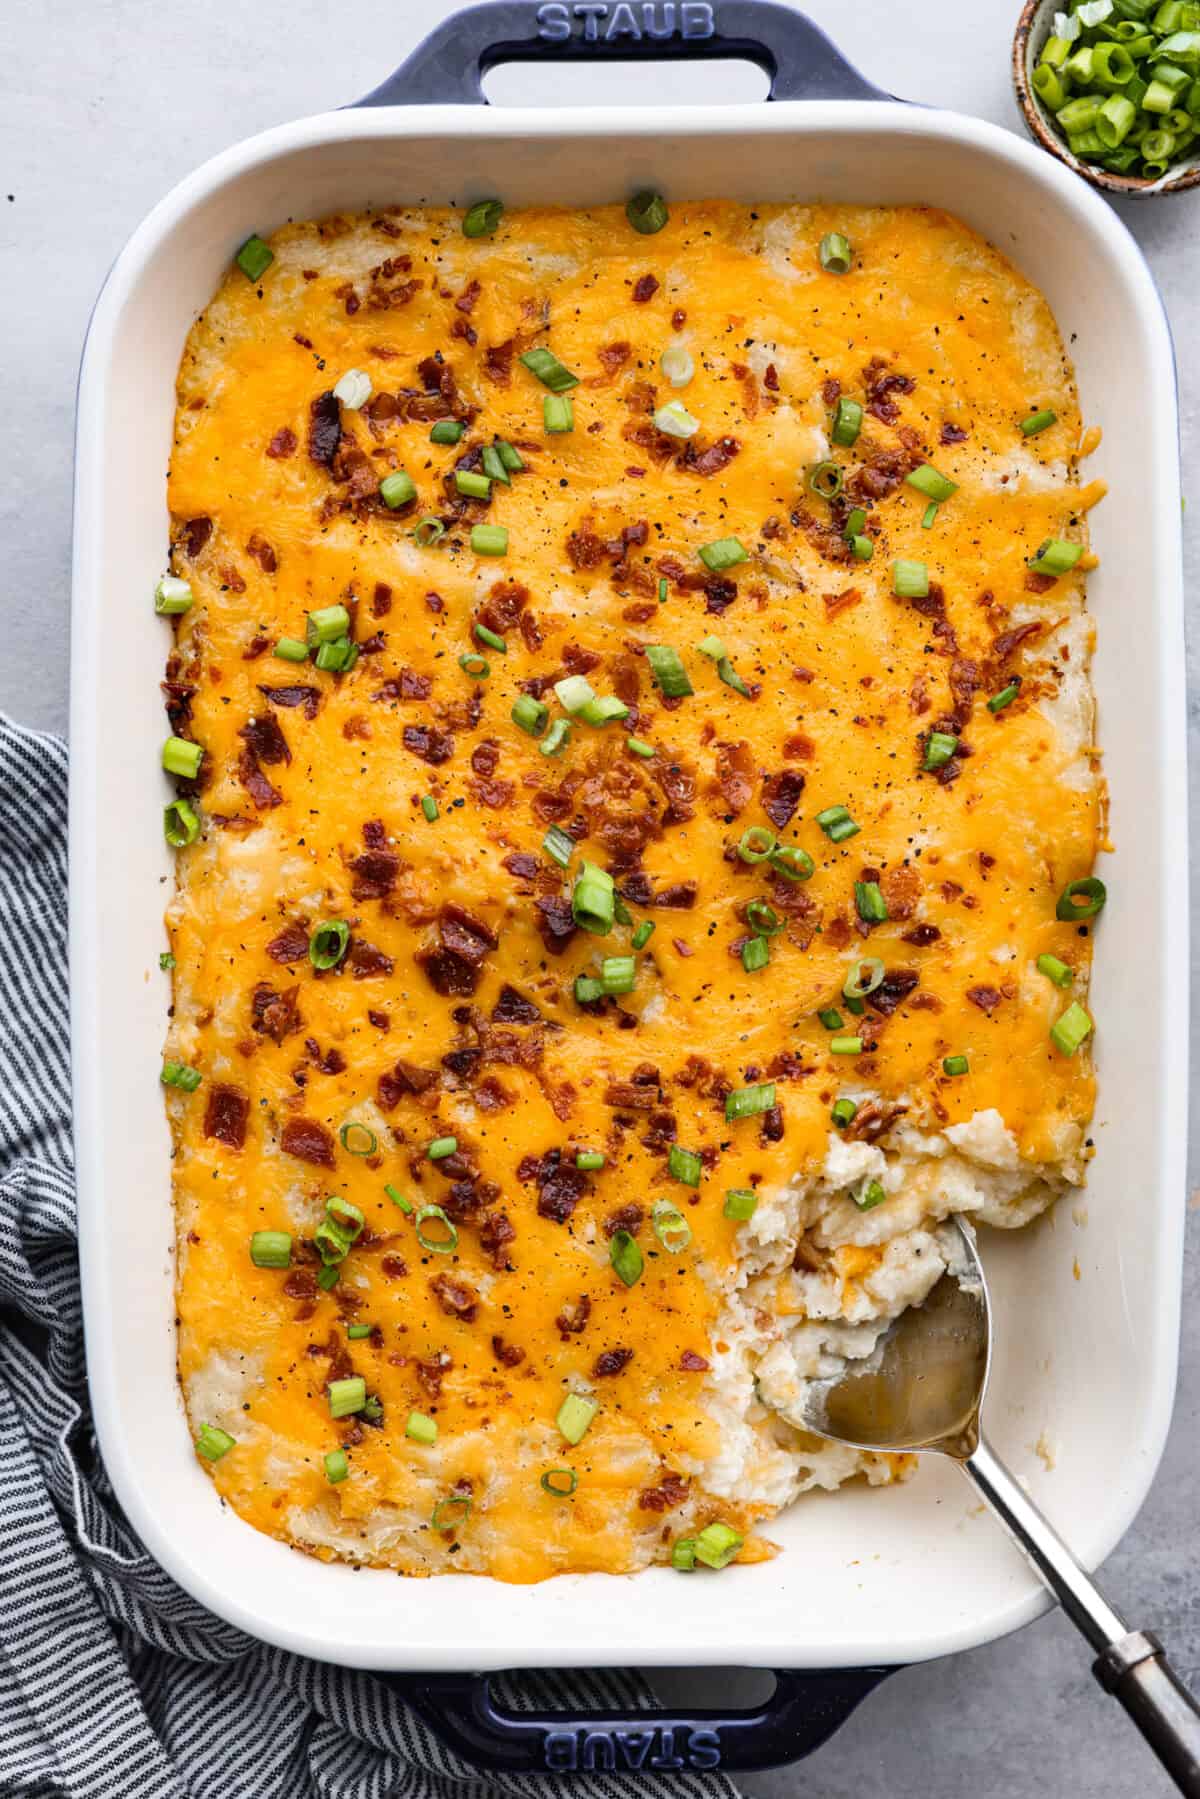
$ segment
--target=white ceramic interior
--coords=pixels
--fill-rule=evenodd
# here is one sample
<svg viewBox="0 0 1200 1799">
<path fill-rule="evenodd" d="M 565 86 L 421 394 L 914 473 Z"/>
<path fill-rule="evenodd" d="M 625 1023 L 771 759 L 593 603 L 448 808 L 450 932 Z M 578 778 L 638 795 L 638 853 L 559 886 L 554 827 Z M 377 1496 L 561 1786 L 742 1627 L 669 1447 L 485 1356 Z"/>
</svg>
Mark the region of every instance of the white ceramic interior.
<svg viewBox="0 0 1200 1799">
<path fill-rule="evenodd" d="M 166 991 L 156 968 L 172 868 L 161 838 L 163 713 L 158 688 L 168 641 L 148 602 L 168 542 L 164 495 L 176 367 L 185 334 L 244 236 L 294 218 L 385 202 L 460 201 L 499 191 L 510 205 L 551 200 L 591 204 L 657 185 L 673 196 L 923 202 L 955 212 L 1006 252 L 1049 297 L 1078 366 L 1085 416 L 1106 431 L 1090 469 L 1112 485 L 1091 523 L 1101 563 L 1089 586 L 1100 635 L 1095 670 L 1117 853 L 1102 866 L 1111 897 L 1099 932 L 1094 991 L 1101 1087 L 1093 1177 L 1078 1221 L 1069 1204 L 1029 1232 L 985 1243 L 999 1325 L 990 1432 L 1082 1558 L 1092 1565 L 1114 1546 L 1145 1496 L 1163 1445 L 1173 1396 L 1184 1197 L 1187 877 L 1179 492 L 1173 366 L 1165 315 L 1136 246 L 1102 201 L 1050 158 L 990 124 L 893 104 L 826 102 L 712 109 L 504 111 L 440 108 L 329 113 L 265 134 L 218 157 L 175 190 L 140 227 L 104 287 L 86 348 L 79 401 L 72 686 L 72 973 L 76 1123 L 88 1360 L 102 1453 L 125 1512 L 166 1569 L 216 1612 L 273 1643 L 343 1663 L 390 1669 L 689 1662 L 812 1667 L 922 1659 L 977 1643 L 1028 1621 L 1045 1602 L 1036 1581 L 952 1468 L 931 1460 L 908 1486 L 804 1499 L 770 1529 L 786 1553 L 770 1564 L 688 1581 L 660 1568 L 630 1579 L 588 1574 L 517 1588 L 470 1576 L 417 1580 L 317 1563 L 255 1532 L 219 1504 L 190 1447 L 174 1378 L 169 1140 L 157 1087 Z M 1032 1452 L 1041 1436 L 1056 1446 L 1053 1473 Z"/>
</svg>

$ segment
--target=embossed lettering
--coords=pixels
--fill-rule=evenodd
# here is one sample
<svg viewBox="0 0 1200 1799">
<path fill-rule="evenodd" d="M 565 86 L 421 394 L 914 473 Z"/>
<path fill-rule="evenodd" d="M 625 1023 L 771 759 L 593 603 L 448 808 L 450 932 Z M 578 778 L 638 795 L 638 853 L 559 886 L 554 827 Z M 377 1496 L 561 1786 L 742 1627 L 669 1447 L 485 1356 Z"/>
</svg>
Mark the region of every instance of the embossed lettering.
<svg viewBox="0 0 1200 1799">
<path fill-rule="evenodd" d="M 616 1763 L 616 1749 L 612 1734 L 602 1731 L 590 1731 L 585 1734 L 583 1741 L 582 1767 L 586 1770 L 593 1770 L 598 1766 L 605 1771 L 614 1771 Z"/>
<path fill-rule="evenodd" d="M 585 3 L 576 3 L 573 8 L 574 15 L 584 21 L 582 34 L 584 41 L 593 42 L 597 40 L 599 22 L 606 14 L 608 9 L 606 4 L 591 3 L 591 0 L 585 0 Z"/>
<path fill-rule="evenodd" d="M 682 1770 L 687 1764 L 675 1751 L 675 1734 L 673 1728 L 665 1728 L 662 1732 L 661 1747 L 658 1754 L 651 1759 L 650 1766 L 657 1770 Z"/>
<path fill-rule="evenodd" d="M 625 0 L 620 0 L 614 9 L 605 34 L 606 41 L 622 36 L 631 36 L 636 40 L 640 41 L 642 34 L 631 5 Z"/>
<path fill-rule="evenodd" d="M 680 7 L 681 29 L 681 36 L 686 39 L 711 37 L 715 31 L 713 9 L 707 0 L 683 0 Z"/>
<path fill-rule="evenodd" d="M 657 1733 L 653 1731 L 619 1731 L 617 1737 L 625 1765 L 631 1769 L 639 1770 L 645 1765 Z"/>
<path fill-rule="evenodd" d="M 674 35 L 676 30 L 675 0 L 664 0 L 660 6 L 653 0 L 644 0 L 642 7 L 643 30 L 646 36 L 656 40 L 664 40 Z"/>
<path fill-rule="evenodd" d="M 569 7 L 561 0 L 547 0 L 547 3 L 540 6 L 537 13 L 538 29 L 538 37 L 548 41 L 564 41 L 570 37 L 571 31 Z"/>
<path fill-rule="evenodd" d="M 722 1753 L 719 1732 L 704 1730 L 696 1730 L 689 1733 L 687 1744 L 687 1759 L 692 1767 L 699 1770 L 712 1769 L 721 1765 Z"/>
<path fill-rule="evenodd" d="M 552 1731 L 546 1733 L 543 1743 L 543 1759 L 547 1769 L 556 1772 L 575 1772 L 578 1765 L 577 1741 L 575 1733 L 570 1731 Z"/>
</svg>

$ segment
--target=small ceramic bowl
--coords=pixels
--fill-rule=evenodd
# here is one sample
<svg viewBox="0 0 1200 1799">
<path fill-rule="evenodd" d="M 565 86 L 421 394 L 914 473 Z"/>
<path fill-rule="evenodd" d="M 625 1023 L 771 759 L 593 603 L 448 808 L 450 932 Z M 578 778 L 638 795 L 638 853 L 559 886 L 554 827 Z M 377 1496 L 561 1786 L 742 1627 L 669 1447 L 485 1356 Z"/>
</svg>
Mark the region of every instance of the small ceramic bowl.
<svg viewBox="0 0 1200 1799">
<path fill-rule="evenodd" d="M 1078 173 L 1095 188 L 1120 196 L 1149 197 L 1181 192 L 1200 186 L 1200 155 L 1193 152 L 1169 179 L 1156 181 L 1111 172 L 1077 159 L 1053 126 L 1051 118 L 1032 88 L 1031 75 L 1045 41 L 1050 34 L 1055 11 L 1065 10 L 1065 0 L 1025 0 L 1014 38 L 1012 69 L 1017 101 L 1029 130 L 1041 146 Z"/>
</svg>

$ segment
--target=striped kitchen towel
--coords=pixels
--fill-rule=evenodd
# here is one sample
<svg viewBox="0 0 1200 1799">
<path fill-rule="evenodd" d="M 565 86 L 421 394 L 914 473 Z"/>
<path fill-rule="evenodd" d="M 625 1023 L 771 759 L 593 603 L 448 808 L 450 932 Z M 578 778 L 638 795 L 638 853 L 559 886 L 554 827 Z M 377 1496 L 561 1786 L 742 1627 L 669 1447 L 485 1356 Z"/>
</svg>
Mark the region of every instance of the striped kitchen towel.
<svg viewBox="0 0 1200 1799">
<path fill-rule="evenodd" d="M 550 1789 L 541 1778 L 478 1774 L 447 1750 L 390 1688 L 368 1675 L 288 1655 L 251 1639 L 202 1609 L 154 1564 L 121 1515 L 100 1459 L 88 1409 L 81 1318 L 70 1124 L 66 957 L 67 748 L 57 739 L 17 729 L 0 717 L 0 1464 L 0 1795 L 34 1799 L 380 1799 L 483 1799 L 486 1794 L 533 1795 Z M 507 1703 L 542 1708 L 646 1707 L 651 1695 L 632 1672 L 549 1672 L 497 1682 Z M 583 1799 L 629 1799 L 656 1784 L 653 1779 L 597 1773 L 572 1777 L 569 1790 Z M 677 1775 L 672 1791 L 689 1799 L 737 1799 L 723 1775 Z"/>
</svg>

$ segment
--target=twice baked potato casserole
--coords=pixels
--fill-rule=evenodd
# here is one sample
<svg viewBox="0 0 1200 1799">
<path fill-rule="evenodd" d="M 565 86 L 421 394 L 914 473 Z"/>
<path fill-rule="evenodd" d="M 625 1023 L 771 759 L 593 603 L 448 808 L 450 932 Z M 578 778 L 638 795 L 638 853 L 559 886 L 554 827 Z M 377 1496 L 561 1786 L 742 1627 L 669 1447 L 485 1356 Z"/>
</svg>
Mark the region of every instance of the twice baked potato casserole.
<svg viewBox="0 0 1200 1799">
<path fill-rule="evenodd" d="M 1084 517 L 1100 486 L 1080 487 L 1081 427 L 1072 371 L 1045 300 L 990 246 L 948 215 L 923 209 L 675 203 L 650 194 L 593 211 L 387 208 L 251 237 L 186 341 L 170 470 L 171 554 L 156 600 L 175 631 L 165 685 L 177 882 L 168 917 L 174 1001 L 162 1075 L 174 1140 L 179 1374 L 197 1450 L 224 1500 L 255 1526 L 309 1552 L 421 1574 L 458 1570 L 529 1582 L 560 1571 L 717 1568 L 774 1553 L 756 1527 L 806 1489 L 902 1477 L 904 1459 L 854 1453 L 797 1428 L 805 1386 L 863 1355 L 944 1270 L 951 1213 L 1003 1228 L 1026 1223 L 1083 1174 L 1093 1093 L 1087 987 L 1103 797 L 1093 740 Z"/>
</svg>

